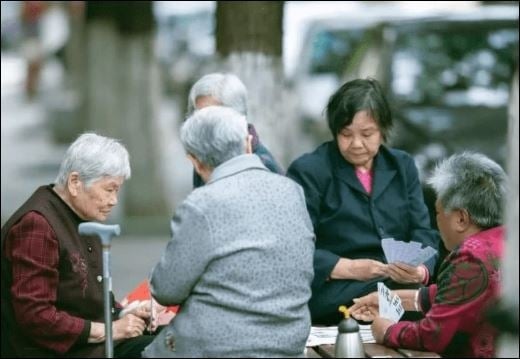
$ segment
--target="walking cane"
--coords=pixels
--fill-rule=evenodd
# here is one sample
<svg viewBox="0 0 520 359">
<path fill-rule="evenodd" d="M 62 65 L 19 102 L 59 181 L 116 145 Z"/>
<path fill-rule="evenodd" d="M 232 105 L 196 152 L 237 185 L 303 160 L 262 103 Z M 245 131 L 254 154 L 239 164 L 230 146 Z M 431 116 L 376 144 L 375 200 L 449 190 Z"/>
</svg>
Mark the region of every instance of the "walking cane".
<svg viewBox="0 0 520 359">
<path fill-rule="evenodd" d="M 97 235 L 101 240 L 103 251 L 103 279 L 104 301 L 105 336 L 105 353 L 107 358 L 113 358 L 112 317 L 112 306 L 110 294 L 112 287 L 110 268 L 110 256 L 111 240 L 114 235 L 120 235 L 120 225 L 106 225 L 95 222 L 85 222 L 80 224 L 79 225 L 78 230 L 80 235 Z"/>
</svg>

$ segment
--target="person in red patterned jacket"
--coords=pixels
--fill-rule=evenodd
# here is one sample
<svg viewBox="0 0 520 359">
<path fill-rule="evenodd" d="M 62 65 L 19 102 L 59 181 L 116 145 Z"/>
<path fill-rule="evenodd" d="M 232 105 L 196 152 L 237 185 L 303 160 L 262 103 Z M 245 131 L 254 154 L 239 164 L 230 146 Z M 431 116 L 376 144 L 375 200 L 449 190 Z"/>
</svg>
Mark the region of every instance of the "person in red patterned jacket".
<svg viewBox="0 0 520 359">
<path fill-rule="evenodd" d="M 101 243 L 97 237 L 78 235 L 78 225 L 85 221 L 105 221 L 117 202 L 118 193 L 125 179 L 129 178 L 131 173 L 128 153 L 124 146 L 116 140 L 90 133 L 82 135 L 69 147 L 62 162 L 55 184 L 40 187 L 10 218 L 1 229 L 1 357 L 43 357 L 56 356 L 79 357 L 102 357 L 104 353 L 104 309 L 102 275 L 103 269 Z M 139 357 L 142 350 L 154 337 L 142 334 L 150 317 L 150 305 L 144 305 L 131 310 L 113 309 L 114 357 Z"/>
<path fill-rule="evenodd" d="M 438 165 L 429 181 L 437 194 L 436 211 L 438 225 L 444 244 L 450 252 L 441 265 L 437 283 L 418 290 L 395 290 L 401 299 L 405 310 L 422 311 L 426 317 L 416 322 L 403 321 L 396 323 L 377 316 L 378 302 L 377 291 L 355 300 L 350 312 L 357 319 L 368 321 L 373 320 L 372 329 L 376 341 L 390 347 L 432 351 L 448 357 L 495 357 L 495 340 L 498 333 L 486 318 L 486 313 L 499 299 L 501 272 L 499 266 L 503 255 L 504 229 L 501 225 L 503 212 L 502 208 L 506 193 L 506 175 L 502 168 L 484 155 L 468 152 L 454 155 Z"/>
</svg>

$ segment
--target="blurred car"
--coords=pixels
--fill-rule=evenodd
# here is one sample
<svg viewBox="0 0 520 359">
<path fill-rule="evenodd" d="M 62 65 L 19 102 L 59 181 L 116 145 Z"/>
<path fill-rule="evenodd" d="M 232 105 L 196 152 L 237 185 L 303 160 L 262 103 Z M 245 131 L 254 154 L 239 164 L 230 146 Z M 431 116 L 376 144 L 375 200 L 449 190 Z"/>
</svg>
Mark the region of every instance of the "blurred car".
<svg viewBox="0 0 520 359">
<path fill-rule="evenodd" d="M 349 22 L 343 17 L 335 19 L 322 19 L 314 21 L 309 27 L 296 70 L 296 74 L 292 82 L 293 91 L 299 100 L 297 108 L 299 116 L 307 130 L 312 131 L 327 130 L 322 126 L 315 126 L 317 122 L 322 122 L 322 113 L 330 95 L 339 87 L 342 74 L 355 49 L 359 47 L 368 26 L 367 22 Z"/>
<path fill-rule="evenodd" d="M 484 6 L 456 15 L 384 23 L 367 32 L 353 59 L 345 69 L 344 80 L 358 78 L 373 77 L 381 81 L 393 110 L 395 129 L 390 145 L 410 153 L 414 156 L 422 181 L 428 175 L 430 170 L 438 160 L 453 153 L 466 150 L 482 152 L 502 164 L 506 164 L 509 91 L 517 63 L 518 45 L 518 6 Z M 425 192 L 432 217 L 433 199 L 425 186 Z"/>
<path fill-rule="evenodd" d="M 423 18 L 428 15 L 452 12 L 463 9 L 469 5 L 444 7 L 424 4 L 417 6 L 396 2 L 369 4 L 358 2 L 336 2 L 324 7 L 321 2 L 314 7 L 309 8 L 313 2 L 294 2 L 293 7 L 287 6 L 286 27 L 284 42 L 284 63 L 289 85 L 297 100 L 297 115 L 305 131 L 313 136 L 317 144 L 330 136 L 324 118 L 324 109 L 331 94 L 341 85 L 343 74 L 367 40 L 367 34 L 374 26 L 383 21 L 395 22 L 405 19 Z M 296 33 L 305 35 L 299 38 L 295 37 Z M 365 64 L 369 66 L 369 58 Z M 337 7 L 341 3 L 342 7 Z"/>
</svg>

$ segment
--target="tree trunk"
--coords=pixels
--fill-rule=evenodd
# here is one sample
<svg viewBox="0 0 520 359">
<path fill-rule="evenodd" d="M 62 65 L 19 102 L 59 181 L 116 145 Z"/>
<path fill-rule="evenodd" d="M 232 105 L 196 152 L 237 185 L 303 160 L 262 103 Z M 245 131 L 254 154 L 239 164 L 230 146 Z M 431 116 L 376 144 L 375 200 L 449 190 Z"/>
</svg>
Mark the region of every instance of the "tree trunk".
<svg viewBox="0 0 520 359">
<path fill-rule="evenodd" d="M 151 233 L 161 227 L 166 234 L 168 228 L 167 219 L 169 215 L 165 201 L 162 178 L 159 173 L 159 148 L 157 128 L 157 113 L 159 98 L 158 68 L 153 55 L 153 20 L 151 2 L 142 1 L 129 4 L 124 4 L 117 2 L 88 2 L 87 7 L 87 51 L 86 60 L 87 64 L 86 109 L 88 128 L 101 134 L 121 139 L 129 151 L 133 177 L 124 186 L 124 192 L 118 220 L 124 220 L 125 231 Z"/>
<path fill-rule="evenodd" d="M 265 54 L 280 58 L 282 53 L 282 31 L 283 9 L 283 1 L 218 1 L 216 12 L 217 19 L 216 28 L 217 52 L 221 55 L 225 57 L 229 56 L 237 52 L 252 52 Z"/>
<path fill-rule="evenodd" d="M 257 1 L 247 2 L 217 1 L 216 16 L 217 16 L 216 27 L 217 52 L 221 57 L 225 69 L 239 76 L 248 89 L 249 101 L 248 122 L 253 123 L 257 129 L 261 140 L 285 168 L 293 155 L 291 145 L 296 133 L 293 127 L 294 120 L 290 110 L 292 107 L 284 87 L 282 59 L 282 37 L 283 1 Z"/>
</svg>

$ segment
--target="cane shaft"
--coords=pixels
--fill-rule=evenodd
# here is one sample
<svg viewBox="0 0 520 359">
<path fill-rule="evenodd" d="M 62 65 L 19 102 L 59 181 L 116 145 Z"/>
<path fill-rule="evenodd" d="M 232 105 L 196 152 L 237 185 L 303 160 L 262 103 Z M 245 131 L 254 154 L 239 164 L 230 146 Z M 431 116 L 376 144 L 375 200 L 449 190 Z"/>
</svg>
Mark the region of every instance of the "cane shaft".
<svg viewBox="0 0 520 359">
<path fill-rule="evenodd" d="M 110 294 L 112 289 L 111 277 L 110 272 L 110 246 L 103 245 L 103 279 L 104 301 L 105 336 L 105 353 L 107 358 L 113 358 L 113 346 L 112 323 L 112 303 Z"/>
</svg>

